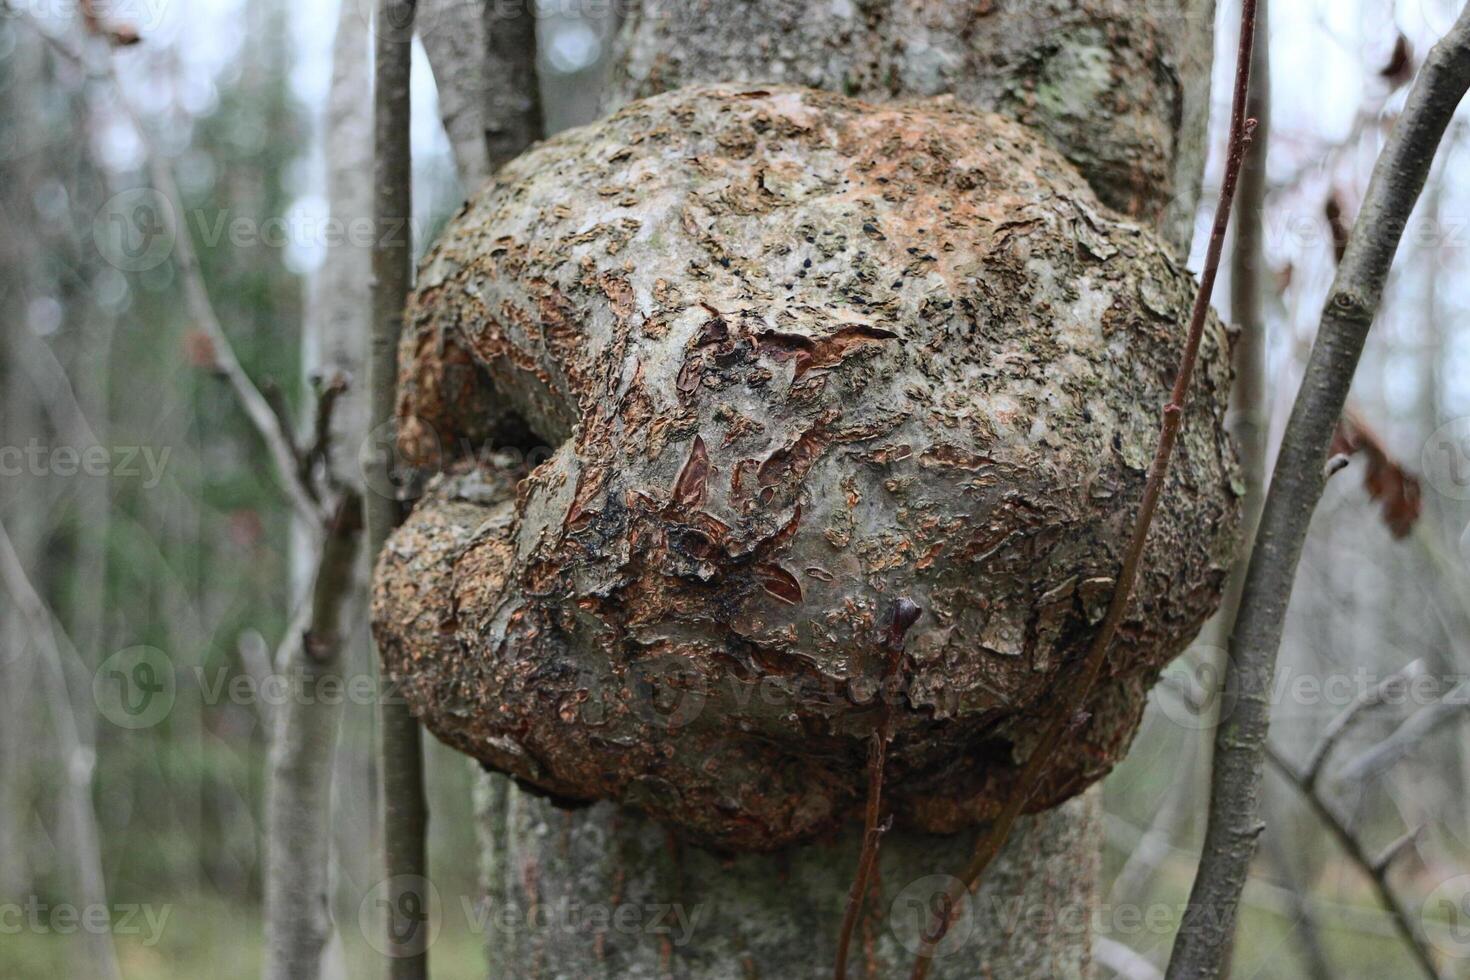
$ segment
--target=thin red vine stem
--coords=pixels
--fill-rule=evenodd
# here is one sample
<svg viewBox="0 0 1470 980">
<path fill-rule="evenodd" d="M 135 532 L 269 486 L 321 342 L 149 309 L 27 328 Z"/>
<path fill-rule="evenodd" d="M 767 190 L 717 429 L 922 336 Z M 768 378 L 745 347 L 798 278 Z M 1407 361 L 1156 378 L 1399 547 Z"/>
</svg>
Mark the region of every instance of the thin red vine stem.
<svg viewBox="0 0 1470 980">
<path fill-rule="evenodd" d="M 973 889 L 1005 843 L 1015 823 L 1036 790 L 1065 733 L 1078 722 L 1078 715 L 1101 673 L 1130 598 L 1179 433 L 1216 282 L 1236 190 L 1255 122 L 1246 116 L 1251 61 L 1255 41 L 1257 0 L 1243 0 L 1227 162 L 1206 257 L 1177 376 L 1168 402 L 1164 407 L 1159 439 L 1147 479 L 1139 513 L 1103 623 L 1093 638 L 1079 679 L 1063 692 L 1063 709 L 1058 711 L 1027 761 L 1001 813 L 978 842 L 972 860 L 948 894 L 947 914 L 939 917 L 925 934 L 910 980 L 926 980 L 936 948 L 944 938 L 964 895 Z"/>
</svg>

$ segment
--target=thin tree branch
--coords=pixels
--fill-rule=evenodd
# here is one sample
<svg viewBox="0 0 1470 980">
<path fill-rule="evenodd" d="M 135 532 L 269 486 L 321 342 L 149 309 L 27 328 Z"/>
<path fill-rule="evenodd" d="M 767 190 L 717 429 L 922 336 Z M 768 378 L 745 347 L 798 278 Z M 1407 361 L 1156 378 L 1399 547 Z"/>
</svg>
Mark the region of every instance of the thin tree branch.
<svg viewBox="0 0 1470 980">
<path fill-rule="evenodd" d="M 76 888 L 87 907 L 107 907 L 105 876 L 102 868 L 99 830 L 92 798 L 92 779 L 95 762 L 95 749 L 83 741 L 66 680 L 65 661 L 61 653 L 62 642 L 76 654 L 59 623 L 29 579 L 6 528 L 0 522 L 0 581 L 11 595 L 43 660 L 40 671 L 49 693 L 57 739 L 65 771 L 67 811 L 74 848 Z M 92 966 L 100 980 L 121 980 L 121 974 L 110 934 L 87 929 Z"/>
<path fill-rule="evenodd" d="M 303 479 L 309 479 L 312 468 L 320 464 L 324 469 L 324 478 L 330 480 L 333 476 L 329 468 L 332 444 L 334 415 L 339 401 L 349 391 L 349 379 L 339 370 L 317 384 L 317 408 L 313 424 L 312 444 L 302 456 L 302 469 Z"/>
<path fill-rule="evenodd" d="M 341 707 L 339 700 L 324 696 L 324 686 L 340 679 L 340 654 L 346 639 L 342 614 L 353 589 L 355 564 L 362 527 L 361 501 L 354 493 L 342 497 L 318 554 L 305 628 L 295 625 L 283 642 L 279 668 L 288 680 L 291 700 L 274 714 L 267 786 L 265 902 L 266 914 L 264 977 L 268 980 L 309 980 L 320 975 L 321 960 L 331 932 L 332 917 L 326 881 L 331 837 L 331 775 Z"/>
<path fill-rule="evenodd" d="M 1268 743 L 1266 751 L 1268 761 L 1282 776 L 1298 790 L 1314 813 L 1337 841 L 1350 860 L 1371 882 L 1381 902 L 1388 911 L 1397 932 L 1414 957 L 1425 976 L 1433 980 L 1443 980 L 1423 931 L 1388 879 L 1388 862 L 1373 858 L 1349 827 L 1347 822 L 1321 794 L 1318 787 L 1307 780 L 1307 774 L 1299 771 Z M 1417 835 L 1412 833 L 1385 852 L 1389 862 Z"/>
<path fill-rule="evenodd" d="M 1443 725 L 1460 717 L 1470 708 L 1470 680 L 1458 685 L 1441 699 L 1412 715 L 1390 735 L 1376 745 L 1360 754 L 1344 765 L 1335 776 L 1335 781 L 1357 783 L 1373 778 L 1392 767 L 1421 745 L 1426 738 Z"/>
<path fill-rule="evenodd" d="M 35 32 L 60 55 L 107 81 L 144 148 L 152 183 L 169 205 L 162 216 L 174 241 L 174 264 L 182 283 L 186 305 L 191 317 L 209 340 L 216 370 L 225 378 L 250 423 L 263 440 L 272 459 L 276 480 L 292 505 L 317 535 L 328 514 L 315 500 L 310 488 L 298 478 L 297 454 L 289 427 L 282 422 L 266 397 L 245 372 L 212 305 L 187 223 L 180 220 L 183 213 L 182 197 L 171 170 L 122 85 L 111 59 L 102 60 L 100 69 L 94 68 L 86 56 L 49 32 L 27 12 L 18 10 L 7 1 L 3 6 L 23 17 Z M 114 45 L 121 43 L 109 32 L 101 35 Z"/>
<path fill-rule="evenodd" d="M 412 28 L 416 11 L 414 0 L 379 0 L 375 20 L 374 175 L 373 319 L 369 361 L 369 422 L 373 432 L 391 431 L 397 370 L 397 348 L 412 275 L 411 222 L 410 76 Z M 406 924 L 393 921 L 406 910 L 428 910 L 425 837 L 428 814 L 424 791 L 421 734 L 392 677 L 384 674 L 379 710 L 381 797 L 386 872 L 388 883 L 386 937 L 391 980 L 428 980 L 428 931 L 417 922 Z M 387 494 L 391 454 L 384 450 L 372 459 L 366 485 L 379 491 L 369 493 L 366 509 L 370 555 L 375 559 L 400 517 L 398 501 Z"/>
<path fill-rule="evenodd" d="M 1078 723 L 1079 713 L 1102 670 L 1113 639 L 1122 620 L 1141 563 L 1154 513 L 1161 495 L 1182 420 L 1217 277 L 1238 180 L 1250 140 L 1252 123 L 1245 114 L 1256 27 L 1256 0 L 1244 0 L 1227 162 L 1210 242 L 1174 387 L 1164 409 L 1160 435 L 1131 539 L 1104 620 L 1097 631 L 1079 675 L 1070 678 L 1059 709 L 1029 757 L 1004 808 L 978 842 L 974 856 L 957 883 L 950 890 L 950 903 L 927 931 L 912 972 L 912 980 L 923 980 L 929 972 L 935 949 L 942 940 L 964 893 L 974 887 L 997 855 L 1041 780 L 1064 735 Z"/>
<path fill-rule="evenodd" d="M 1422 660 L 1415 660 L 1374 687 L 1362 692 L 1327 725 L 1304 765 L 1302 775 L 1309 787 L 1315 787 L 1319 781 L 1324 765 L 1332 752 L 1363 711 L 1383 704 L 1389 697 L 1394 695 L 1412 680 L 1424 674 L 1425 668 Z"/>
<path fill-rule="evenodd" d="M 1218 730 L 1208 825 L 1201 862 L 1166 975 L 1172 980 L 1209 980 L 1219 976 L 1235 929 L 1237 907 L 1260 830 L 1259 797 L 1274 668 L 1293 581 L 1310 521 L 1324 485 L 1324 463 L 1368 332 L 1378 310 L 1387 276 L 1409 217 L 1425 183 L 1439 143 L 1470 82 L 1470 13 L 1469 9 L 1429 55 L 1380 158 L 1327 303 L 1308 366 L 1284 434 L 1249 568 L 1224 685 L 1237 693 L 1235 708 Z"/>
</svg>

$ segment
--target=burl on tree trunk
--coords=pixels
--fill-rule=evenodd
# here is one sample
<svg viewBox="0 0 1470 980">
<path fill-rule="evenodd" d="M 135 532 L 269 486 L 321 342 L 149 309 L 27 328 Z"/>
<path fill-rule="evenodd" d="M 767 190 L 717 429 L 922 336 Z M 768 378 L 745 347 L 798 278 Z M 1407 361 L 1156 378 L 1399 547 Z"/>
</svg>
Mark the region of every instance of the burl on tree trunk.
<svg viewBox="0 0 1470 980">
<path fill-rule="evenodd" d="M 1152 232 L 1106 208 L 1073 166 L 1028 127 L 943 100 L 877 106 L 801 88 L 697 86 L 632 104 L 601 123 L 556 137 L 513 162 L 450 224 L 421 271 L 401 357 L 401 448 L 410 460 L 451 465 L 386 549 L 377 569 L 374 622 L 385 660 L 416 712 L 442 740 L 562 801 L 619 800 L 655 817 L 692 842 L 730 853 L 767 851 L 832 833 L 861 812 L 869 736 L 886 698 L 894 715 L 884 799 L 899 827 L 951 833 L 994 816 L 1103 614 L 1144 481 L 1195 285 Z M 1103 679 L 1031 808 L 1049 808 L 1081 792 L 1123 756 L 1156 675 L 1214 611 L 1233 550 L 1240 498 L 1232 449 L 1223 428 L 1230 376 L 1224 329 L 1212 322 L 1178 451 L 1136 593 Z M 480 439 L 521 426 L 556 449 L 530 472 L 474 453 Z M 897 678 L 885 678 L 881 632 L 901 596 L 923 607 Z"/>
</svg>

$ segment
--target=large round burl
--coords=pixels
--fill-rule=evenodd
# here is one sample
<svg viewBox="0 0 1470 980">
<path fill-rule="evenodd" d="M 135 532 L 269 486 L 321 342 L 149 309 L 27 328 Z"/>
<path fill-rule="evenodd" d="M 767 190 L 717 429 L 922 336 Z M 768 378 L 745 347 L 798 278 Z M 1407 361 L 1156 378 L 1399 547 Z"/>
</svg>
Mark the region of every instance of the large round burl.
<svg viewBox="0 0 1470 980">
<path fill-rule="evenodd" d="M 767 850 L 812 837 L 861 814 L 868 742 L 887 701 L 894 715 L 884 803 L 901 823 L 943 832 L 993 817 L 1079 666 L 1106 604 L 1131 530 L 1196 285 L 1154 235 L 1105 209 L 1068 162 L 1015 122 L 940 101 L 876 106 L 799 88 L 694 87 L 635 103 L 603 122 L 550 139 L 509 165 L 451 222 L 422 268 L 401 354 L 401 450 L 412 460 L 443 454 L 448 466 L 386 549 L 376 571 L 374 625 L 386 664 L 422 721 L 443 741 L 562 800 L 614 799 L 641 808 L 698 842 L 731 851 Z M 1124 753 L 1159 669 L 1185 646 L 1217 604 L 1239 517 L 1233 451 L 1222 427 L 1229 379 L 1226 332 L 1211 320 L 1180 443 L 1133 599 L 1102 679 L 1030 808 L 1054 806 L 1102 776 Z M 555 451 L 529 472 L 483 452 L 483 440 L 530 431 Z M 896 675 L 886 677 L 883 635 L 899 598 L 923 607 Z"/>
</svg>

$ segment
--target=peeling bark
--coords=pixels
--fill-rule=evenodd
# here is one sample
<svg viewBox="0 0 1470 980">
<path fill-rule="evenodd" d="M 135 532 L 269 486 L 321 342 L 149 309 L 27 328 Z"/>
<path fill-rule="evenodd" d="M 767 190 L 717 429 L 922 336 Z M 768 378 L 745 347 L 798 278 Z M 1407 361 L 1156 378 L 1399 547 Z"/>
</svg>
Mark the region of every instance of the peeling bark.
<svg viewBox="0 0 1470 980">
<path fill-rule="evenodd" d="M 559 136 L 515 161 L 453 222 L 424 266 L 408 315 L 400 379 L 401 448 L 409 458 L 462 457 L 382 554 L 373 619 L 385 661 L 417 713 L 441 739 L 559 799 L 624 801 L 666 822 L 693 841 L 736 852 L 770 850 L 835 831 L 861 809 L 866 748 L 881 695 L 895 701 L 886 801 L 903 827 L 951 833 L 994 816 L 1100 619 L 1130 527 L 1195 287 L 1161 239 L 1103 206 L 1070 164 L 1024 126 L 944 100 L 878 106 L 800 89 L 712 85 L 634 103 L 603 123 Z M 1222 421 L 1230 382 L 1225 333 L 1213 320 L 1144 570 L 1089 716 L 1031 805 L 1053 807 L 1103 775 L 1127 748 L 1153 679 L 1215 608 L 1234 551 L 1239 481 Z M 492 395 L 557 449 L 531 473 L 474 457 Z M 882 692 L 876 633 L 900 595 L 927 610 L 911 635 L 900 692 Z M 443 379 L 455 372 L 474 397 L 447 397 Z"/>
<path fill-rule="evenodd" d="M 965 105 L 1004 112 L 1046 137 L 1085 175 L 1105 204 L 1156 225 L 1180 251 L 1188 251 L 1203 160 L 1213 49 L 1214 0 L 1171 0 L 1146 4 L 1120 0 L 841 0 L 819 5 L 800 0 L 764 0 L 758 3 L 690 3 L 683 0 L 635 0 L 630 4 L 608 101 L 609 107 L 697 82 L 772 82 L 819 88 L 872 101 L 950 94 Z"/>
</svg>

